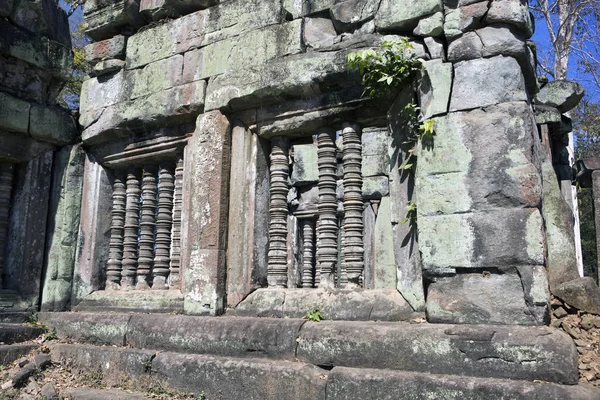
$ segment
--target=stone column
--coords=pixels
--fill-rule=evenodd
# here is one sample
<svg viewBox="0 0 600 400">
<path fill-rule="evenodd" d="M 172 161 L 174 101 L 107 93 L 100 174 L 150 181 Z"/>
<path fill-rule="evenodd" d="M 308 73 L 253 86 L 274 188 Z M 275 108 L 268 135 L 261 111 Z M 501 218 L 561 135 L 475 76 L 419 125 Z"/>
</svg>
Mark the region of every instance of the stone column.
<svg viewBox="0 0 600 400">
<path fill-rule="evenodd" d="M 288 180 L 289 176 L 288 142 L 286 138 L 276 138 L 271 141 L 272 146 L 270 158 L 271 163 L 270 170 L 270 206 L 269 213 L 270 217 L 269 226 L 268 280 L 268 286 L 282 288 L 287 286 L 287 225 L 288 209 L 287 200 L 289 188 Z"/>
<path fill-rule="evenodd" d="M 302 275 L 302 288 L 312 288 L 315 286 L 314 267 L 314 220 L 311 218 L 301 219 L 301 223 L 303 235 L 303 252 Z"/>
<path fill-rule="evenodd" d="M 169 165 L 161 166 L 159 174 L 158 201 L 158 210 L 156 222 L 156 244 L 153 274 L 153 289 L 157 289 L 161 290 L 168 289 L 167 281 L 170 265 L 170 253 L 173 203 L 174 181 L 174 174 L 173 167 Z"/>
<path fill-rule="evenodd" d="M 344 203 L 343 234 L 344 240 L 342 247 L 342 262 L 345 267 L 348 282 L 346 287 L 351 288 L 360 287 L 364 266 L 363 225 L 362 175 L 361 170 L 362 163 L 360 129 L 356 125 L 345 124 L 343 131 L 343 165 Z"/>
<path fill-rule="evenodd" d="M 338 231 L 336 190 L 337 164 L 335 154 L 336 150 L 335 143 L 335 130 L 328 128 L 322 128 L 318 133 L 318 142 L 319 196 L 318 209 L 319 215 L 317 256 L 317 260 L 320 277 L 319 287 L 331 288 L 335 286 L 335 267 L 337 263 L 338 245 Z"/>
<path fill-rule="evenodd" d="M 135 279 L 137 274 L 138 256 L 138 243 L 139 223 L 140 201 L 140 171 L 135 168 L 130 168 L 127 173 L 126 190 L 126 209 L 124 229 L 123 253 L 121 286 L 125 289 L 133 289 L 135 284 Z"/>
<path fill-rule="evenodd" d="M 153 265 L 155 241 L 156 213 L 157 177 L 157 167 L 150 165 L 145 165 L 143 170 L 141 214 L 140 223 L 139 255 L 137 271 L 137 279 L 136 290 L 145 290 L 150 288 L 150 275 Z"/>
<path fill-rule="evenodd" d="M 173 221 L 171 237 L 171 260 L 169 278 L 169 285 L 171 289 L 179 289 L 180 275 L 181 243 L 181 225 L 182 221 L 181 216 L 182 212 L 183 182 L 184 161 L 182 156 L 177 161 L 175 172 L 175 182 L 173 198 Z"/>
<path fill-rule="evenodd" d="M 12 189 L 13 179 L 14 165 L 10 163 L 0 163 L 0 289 L 2 289 L 2 280 L 4 268 L 4 264 L 6 244 L 8 233 L 9 215 Z"/>
<path fill-rule="evenodd" d="M 120 288 L 122 269 L 124 230 L 126 207 L 126 193 L 123 172 L 117 170 L 113 183 L 112 209 L 111 213 L 112 217 L 109 256 L 107 264 L 106 279 L 107 277 L 106 289 L 111 290 L 116 290 Z"/>
</svg>

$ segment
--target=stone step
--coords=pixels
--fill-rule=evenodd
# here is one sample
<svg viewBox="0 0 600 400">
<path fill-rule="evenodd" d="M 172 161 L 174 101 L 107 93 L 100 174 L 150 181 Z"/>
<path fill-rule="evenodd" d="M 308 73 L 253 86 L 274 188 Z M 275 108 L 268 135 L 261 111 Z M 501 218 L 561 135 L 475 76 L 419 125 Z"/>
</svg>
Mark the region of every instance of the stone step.
<svg viewBox="0 0 600 400">
<path fill-rule="evenodd" d="M 136 393 L 132 393 L 114 389 L 99 389 L 84 387 L 79 388 L 72 388 L 61 391 L 61 396 L 74 400 L 143 400 L 152 398 Z"/>
<path fill-rule="evenodd" d="M 27 354 L 32 350 L 40 346 L 37 344 L 12 344 L 10 345 L 0 345 L 0 365 L 6 366 L 14 361 Z"/>
<path fill-rule="evenodd" d="M 10 344 L 28 341 L 33 339 L 39 336 L 46 331 L 42 328 L 38 327 L 20 324 L 14 324 L 0 323 L 0 343 L 6 344 Z"/>
<path fill-rule="evenodd" d="M 32 315 L 32 313 L 24 312 L 0 312 L 0 323 L 25 323 L 29 321 Z"/>
<path fill-rule="evenodd" d="M 527 381 L 446 375 L 378 369 L 335 367 L 330 370 L 299 361 L 287 361 L 250 358 L 224 357 L 111 347 L 87 345 L 54 344 L 50 347 L 53 361 L 70 367 L 74 373 L 100 374 L 105 385 L 113 385 L 123 380 L 123 376 L 128 376 L 136 389 L 141 391 L 158 383 L 169 389 L 197 395 L 203 394 L 209 399 L 337 400 L 362 399 L 394 400 L 399 399 L 469 399 L 497 398 L 538 400 L 563 399 L 581 400 L 600 399 L 600 390 L 582 385 L 565 385 Z"/>
<path fill-rule="evenodd" d="M 309 322 L 301 319 L 281 318 L 205 317 L 157 314 L 146 315 L 87 313 L 40 313 L 40 322 L 56 329 L 59 337 L 75 342 L 123 346 L 140 349 L 243 358 L 265 358 L 287 361 L 300 361 L 316 366 L 386 369 L 437 374 L 444 374 L 576 384 L 578 380 L 577 353 L 572 339 L 563 332 L 548 327 L 423 324 L 413 324 L 402 322 L 358 322 L 336 321 Z"/>
</svg>

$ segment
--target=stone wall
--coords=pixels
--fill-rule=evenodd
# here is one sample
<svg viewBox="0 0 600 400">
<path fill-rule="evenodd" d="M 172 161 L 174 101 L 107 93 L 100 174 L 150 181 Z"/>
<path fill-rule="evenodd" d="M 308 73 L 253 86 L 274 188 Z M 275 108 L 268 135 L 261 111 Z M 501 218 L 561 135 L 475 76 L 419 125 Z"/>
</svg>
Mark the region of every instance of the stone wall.
<svg viewBox="0 0 600 400">
<path fill-rule="evenodd" d="M 88 152 L 73 302 L 81 308 L 136 309 L 146 307 L 134 299 L 155 296 L 155 310 L 163 306 L 192 314 L 284 315 L 301 316 L 313 305 L 327 311 L 329 319 L 407 319 L 417 311 L 426 311 L 429 322 L 508 324 L 547 324 L 549 300 L 545 229 L 542 214 L 542 164 L 544 157 L 531 103 L 539 88 L 535 75 L 535 47 L 529 40 L 534 28 L 526 2 L 519 0 L 458 1 L 326 0 L 147 1 L 117 0 L 85 3 L 85 21 L 88 34 L 96 41 L 85 49 L 86 58 L 95 67 L 82 89 L 81 110 L 82 142 Z M 424 60 L 418 88 L 404 88 L 395 100 L 363 97 L 359 74 L 346 68 L 346 54 L 405 36 L 413 46 L 408 55 Z M 434 142 L 417 149 L 418 161 L 415 174 L 402 173 L 399 167 L 407 155 L 403 107 L 414 99 L 435 130 Z M 417 226 L 403 222 L 409 202 L 417 202 Z M 182 164 L 180 182 L 174 169 L 164 176 L 151 171 Z M 160 225 L 167 257 L 157 261 Z M 163 185 L 175 179 L 174 190 Z M 363 200 L 358 209 L 353 196 Z"/>
<path fill-rule="evenodd" d="M 60 235 L 49 224 L 49 208 L 52 208 L 50 219 L 61 219 L 62 226 L 71 225 L 69 237 L 60 240 L 73 240 L 79 221 L 79 207 L 76 200 L 72 212 L 65 214 L 60 209 L 68 197 L 78 198 L 78 186 L 67 188 L 58 184 L 61 175 L 73 173 L 62 155 L 69 150 L 58 151 L 62 146 L 77 141 L 78 131 L 75 122 L 69 113 L 56 105 L 57 96 L 65 81 L 70 78 L 72 71 L 72 59 L 71 44 L 66 14 L 50 0 L 27 1 L 23 0 L 8 0 L 0 5 L 0 131 L 0 190 L 2 194 L 0 202 L 0 308 L 15 309 L 36 309 L 39 304 L 43 267 L 46 263 L 45 240 L 57 240 Z M 61 267 L 71 271 L 73 263 L 67 259 Z"/>
</svg>

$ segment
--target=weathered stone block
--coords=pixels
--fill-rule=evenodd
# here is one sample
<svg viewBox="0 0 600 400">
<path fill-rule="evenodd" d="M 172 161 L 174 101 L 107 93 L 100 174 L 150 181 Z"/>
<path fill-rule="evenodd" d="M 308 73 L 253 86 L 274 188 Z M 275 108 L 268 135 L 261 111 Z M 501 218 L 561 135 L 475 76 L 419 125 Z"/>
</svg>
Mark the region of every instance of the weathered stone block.
<svg viewBox="0 0 600 400">
<path fill-rule="evenodd" d="M 413 34 L 417 36 L 423 36 L 427 37 L 434 36 L 439 36 L 443 34 L 444 18 L 444 14 L 441 12 L 436 12 L 436 13 L 426 18 L 420 19 L 415 29 L 413 30 Z"/>
<path fill-rule="evenodd" d="M 545 327 L 519 326 L 484 326 L 470 325 L 462 326 L 439 324 L 405 324 L 381 322 L 377 324 L 365 322 L 322 321 L 318 323 L 308 321 L 302 328 L 299 335 L 297 354 L 299 360 L 323 366 L 341 366 L 355 368 L 372 368 L 443 374 L 456 374 L 458 370 L 462 376 L 496 377 L 527 381 L 537 380 L 569 384 L 577 383 L 577 354 L 571 338 L 563 332 Z"/>
<path fill-rule="evenodd" d="M 470 30 L 476 29 L 482 26 L 483 24 L 482 20 L 488 9 L 488 2 L 478 2 L 471 4 L 462 6 L 455 9 L 451 9 L 446 13 L 444 23 L 444 33 L 447 38 L 452 38 Z"/>
<path fill-rule="evenodd" d="M 330 10 L 330 14 L 338 32 L 342 32 L 350 30 L 355 27 L 374 17 L 380 5 L 380 1 L 376 0 L 337 0 Z"/>
<path fill-rule="evenodd" d="M 524 80 L 519 64 L 515 59 L 510 57 L 497 56 L 487 59 L 480 59 L 461 62 L 454 65 L 454 81 L 450 105 L 450 111 L 464 110 L 512 101 L 527 101 L 527 94 Z"/>
<path fill-rule="evenodd" d="M 138 131 L 154 127 L 163 127 L 192 122 L 203 109 L 206 86 L 206 81 L 197 81 L 189 84 L 182 85 L 130 101 L 122 102 L 106 108 L 94 118 L 88 118 L 84 113 L 80 118 L 80 123 L 87 120 L 91 122 L 82 133 L 82 139 L 86 144 L 99 143 L 109 140 L 115 136 L 127 135 L 131 131 Z M 87 114 L 95 114 L 94 111 Z"/>
<path fill-rule="evenodd" d="M 374 228 L 373 264 L 374 288 L 396 288 L 397 281 L 393 239 L 392 226 L 390 214 L 390 197 L 383 197 L 380 203 Z"/>
<path fill-rule="evenodd" d="M 220 2 L 218 0 L 140 0 L 140 13 L 145 19 L 157 21 L 169 17 L 173 17 L 181 15 L 185 15 L 214 5 Z"/>
<path fill-rule="evenodd" d="M 580 101 L 584 94 L 583 86 L 577 83 L 568 81 L 559 80 L 550 82 L 543 86 L 535 97 L 536 103 L 557 108 L 557 109 L 563 113 L 567 112 L 574 108 Z"/>
<path fill-rule="evenodd" d="M 448 60 L 453 62 L 476 59 L 482 57 L 483 45 L 479 36 L 474 32 L 467 32 L 462 35 L 452 40 L 448 46 Z"/>
<path fill-rule="evenodd" d="M 401 1 L 395 0 L 382 0 L 379 9 L 375 18 L 376 28 L 383 31 L 412 31 L 417 25 L 420 19 L 426 16 L 442 11 L 442 4 L 440 0 L 405 0 Z"/>
<path fill-rule="evenodd" d="M 129 99 L 133 100 L 139 97 L 147 95 L 174 87 L 183 84 L 183 65 L 184 59 L 183 55 L 176 55 L 166 59 L 151 63 L 140 69 L 129 71 L 125 75 L 127 80 L 126 85 L 130 87 L 130 92 Z M 196 81 L 196 79 L 186 80 L 186 82 Z"/>
<path fill-rule="evenodd" d="M 246 68 L 249 65 L 257 66 L 277 58 L 300 53 L 302 49 L 302 20 L 298 20 L 280 25 L 275 25 L 259 30 L 252 31 L 242 36 L 221 41 L 206 46 L 201 49 L 185 53 L 185 60 L 184 77 L 185 81 L 190 81 L 202 79 L 228 72 Z"/>
<path fill-rule="evenodd" d="M 185 272 L 185 296 L 184 308 L 187 314 L 209 314 L 214 315 L 222 313 L 225 305 L 226 248 L 230 162 L 231 126 L 227 118 L 217 111 L 200 115 L 197 120 L 195 134 L 189 146 L 190 150 L 185 160 L 187 173 L 184 178 L 184 191 L 191 195 L 184 197 L 183 216 L 187 216 L 188 221 L 182 234 L 182 265 L 187 265 Z"/>
<path fill-rule="evenodd" d="M 329 47 L 333 45 L 337 37 L 337 33 L 332 21 L 327 18 L 306 18 L 304 24 L 304 41 L 308 47 L 316 48 Z"/>
<path fill-rule="evenodd" d="M 381 199 L 381 198 L 389 195 L 389 180 L 387 176 L 370 176 L 363 178 L 362 190 L 362 194 L 364 199 Z"/>
<path fill-rule="evenodd" d="M 517 265 L 544 265 L 544 249 L 543 222 L 539 210 L 535 209 L 500 209 L 483 213 L 430 216 L 418 216 L 419 248 L 422 255 L 422 264 L 424 269 L 433 271 L 438 270 L 460 268 L 498 268 L 502 270 L 509 269 Z"/>
<path fill-rule="evenodd" d="M 526 51 L 526 38 L 522 35 L 523 34 L 512 27 L 502 26 L 487 26 L 476 31 L 483 45 L 482 52 L 483 57 L 489 57 L 498 55 L 514 57 L 518 59 L 524 59 Z"/>
<path fill-rule="evenodd" d="M 317 159 L 317 148 L 316 144 L 293 145 L 293 166 L 291 176 L 291 181 L 292 185 L 299 186 L 305 185 L 318 182 L 319 178 L 319 175 Z"/>
<path fill-rule="evenodd" d="M 104 60 L 99 62 L 95 64 L 92 71 L 94 76 L 102 76 L 112 74 L 120 70 L 124 69 L 126 65 L 125 61 L 118 59 L 110 59 Z"/>
<path fill-rule="evenodd" d="M 593 314 L 600 315 L 600 290 L 592 277 L 582 277 L 560 284 L 553 289 L 553 294 L 570 305 L 575 307 L 579 310 Z"/>
<path fill-rule="evenodd" d="M 427 287 L 427 314 L 429 322 L 438 323 L 471 324 L 507 324 L 530 325 L 544 325 L 544 319 L 538 319 L 536 313 L 532 312 L 526 303 L 523 284 L 518 274 L 504 274 L 500 275 L 484 271 L 483 273 L 458 275 L 453 277 L 437 279 Z M 547 315 L 548 304 L 544 304 L 540 306 L 532 305 L 546 310 Z"/>
<path fill-rule="evenodd" d="M 534 21 L 532 21 L 530 12 L 526 2 L 519 0 L 495 0 L 490 2 L 489 10 L 486 16 L 486 21 L 488 24 L 499 23 L 506 23 L 514 26 L 524 33 L 528 39 L 533 35 L 534 27 L 533 28 Z"/>
<path fill-rule="evenodd" d="M 114 314 L 106 315 L 95 313 L 91 313 L 79 312 L 75 313 L 69 312 L 42 312 L 38 314 L 40 322 L 52 329 L 55 329 L 60 339 L 81 342 L 91 344 L 96 344 L 122 346 L 126 344 L 125 338 L 129 321 L 131 316 L 127 314 Z"/>
<path fill-rule="evenodd" d="M 31 104 L 28 102 L 16 97 L 0 91 L 0 104 L 2 104 L 2 108 L 0 108 L 0 128 L 11 131 L 28 134 Z"/>
<path fill-rule="evenodd" d="M 441 38 L 429 37 L 424 37 L 424 41 L 427 51 L 429 54 L 431 59 L 441 59 L 446 62 L 445 46 Z"/>
<path fill-rule="evenodd" d="M 60 108 L 43 107 L 37 104 L 32 104 L 30 112 L 29 132 L 32 138 L 42 141 L 48 142 L 59 145 L 63 145 L 74 142 L 79 134 L 78 129 L 73 118 L 67 111 Z"/>
<path fill-rule="evenodd" d="M 95 63 L 108 58 L 116 58 L 123 59 L 125 55 L 125 49 L 127 38 L 121 34 L 108 39 L 91 43 L 87 45 L 83 48 L 85 60 L 90 63 Z"/>
<path fill-rule="evenodd" d="M 419 176 L 417 179 L 418 205 L 418 211 L 420 215 L 450 214 L 470 211 L 473 207 L 473 202 L 470 196 L 469 189 L 470 184 L 469 175 L 466 171 L 459 171 L 436 175 Z"/>
<path fill-rule="evenodd" d="M 139 0 L 91 0 L 84 3 L 84 27 L 86 34 L 96 41 L 100 41 L 111 37 L 122 32 L 120 31 L 127 27 L 138 28 L 141 24 L 141 20 L 139 16 Z"/>
<path fill-rule="evenodd" d="M 125 101 L 129 99 L 130 86 L 127 80 L 127 76 L 123 70 L 113 75 L 92 78 L 83 82 L 80 99 L 80 111 L 82 116 L 90 111 L 113 105 L 117 103 Z M 80 123 L 84 123 L 80 117 Z"/>
<path fill-rule="evenodd" d="M 9 20 L 16 25 L 28 31 L 40 36 L 44 36 L 51 40 L 57 41 L 67 47 L 71 48 L 71 41 L 69 33 L 69 25 L 66 13 L 57 3 L 45 0 L 11 0 L 2 2 L 8 5 L 15 3 L 10 16 Z"/>
<path fill-rule="evenodd" d="M 419 83 L 420 108 L 423 114 L 423 118 L 427 119 L 437 115 L 444 114 L 447 112 L 450 95 L 452 87 L 452 80 L 453 69 L 451 63 L 444 63 L 440 60 L 432 60 L 423 63 L 423 69 L 422 78 Z"/>
</svg>

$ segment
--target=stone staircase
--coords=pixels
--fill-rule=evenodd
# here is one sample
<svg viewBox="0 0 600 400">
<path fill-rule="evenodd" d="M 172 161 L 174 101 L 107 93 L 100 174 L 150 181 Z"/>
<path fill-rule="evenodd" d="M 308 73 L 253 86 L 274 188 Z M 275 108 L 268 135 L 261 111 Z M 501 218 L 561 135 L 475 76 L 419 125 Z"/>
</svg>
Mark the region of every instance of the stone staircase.
<svg viewBox="0 0 600 400">
<path fill-rule="evenodd" d="M 202 317 L 160 314 L 79 313 L 39 313 L 40 322 L 56 330 L 62 342 L 49 345 L 53 362 L 68 366 L 74 372 L 97 375 L 107 385 L 127 384 L 140 388 L 155 384 L 208 399 L 456 399 L 600 399 L 600 390 L 578 384 L 577 353 L 571 338 L 562 332 L 549 327 L 455 325 L 397 322 L 310 321 L 288 318 Z"/>
<path fill-rule="evenodd" d="M 29 320 L 29 313 L 24 312 L 20 313 L 15 312 L 13 313 L 0 313 L 0 365 L 6 365 L 11 363 L 39 346 L 39 344 L 33 343 L 24 343 L 36 338 L 46 331 L 42 328 L 26 324 Z"/>
</svg>

